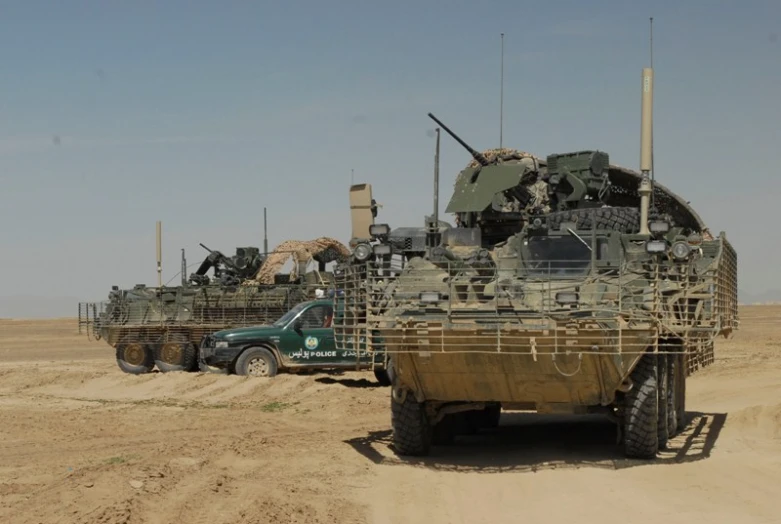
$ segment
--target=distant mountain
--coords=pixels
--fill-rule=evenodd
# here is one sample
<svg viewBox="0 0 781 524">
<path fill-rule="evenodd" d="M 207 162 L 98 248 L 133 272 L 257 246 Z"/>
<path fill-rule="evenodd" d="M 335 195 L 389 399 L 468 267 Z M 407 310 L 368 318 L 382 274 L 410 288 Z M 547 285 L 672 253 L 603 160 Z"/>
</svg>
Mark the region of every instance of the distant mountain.
<svg viewBox="0 0 781 524">
<path fill-rule="evenodd" d="M 773 290 L 767 290 L 760 293 L 749 293 L 742 290 L 738 290 L 738 295 L 739 303 L 744 304 L 773 303 L 781 303 L 781 290 L 777 289 Z"/>
<path fill-rule="evenodd" d="M 25 296 L 10 296 L 8 297 L 0 297 L 0 318 L 41 318 L 78 317 L 78 303 L 86 300 L 75 297 L 47 297 Z"/>
</svg>

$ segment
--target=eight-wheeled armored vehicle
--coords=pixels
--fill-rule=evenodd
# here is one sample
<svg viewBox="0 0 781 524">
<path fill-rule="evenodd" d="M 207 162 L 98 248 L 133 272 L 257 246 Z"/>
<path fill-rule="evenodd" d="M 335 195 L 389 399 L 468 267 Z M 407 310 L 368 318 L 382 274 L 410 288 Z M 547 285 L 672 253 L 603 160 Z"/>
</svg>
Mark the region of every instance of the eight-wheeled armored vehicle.
<svg viewBox="0 0 781 524">
<path fill-rule="evenodd" d="M 184 279 L 185 264 L 181 286 L 148 287 L 142 284 L 122 291 L 114 285 L 106 303 L 79 303 L 79 330 L 106 342 L 115 348 L 118 366 L 125 372 L 137 374 L 151 372 L 155 366 L 162 372 L 181 370 L 188 371 L 199 369 L 198 360 L 199 344 L 205 335 L 228 328 L 272 323 L 297 304 L 315 298 L 333 288 L 333 274 L 325 270 L 327 264 L 338 260 L 350 253 L 346 247 L 334 239 L 323 237 L 308 242 L 286 241 L 266 256 L 257 247 L 238 247 L 235 255 L 228 257 L 217 251 L 211 251 L 195 273 Z M 286 275 L 277 273 L 291 256 L 295 262 L 292 272 Z M 305 272 L 310 261 L 317 262 L 317 269 Z M 201 371 L 222 371 L 200 366 Z M 213 270 L 213 278 L 208 276 L 208 270 Z"/>
<path fill-rule="evenodd" d="M 392 366 L 391 416 L 394 448 L 403 455 L 427 455 L 432 444 L 449 442 L 455 435 L 497 425 L 502 409 L 554 413 L 591 413 L 607 415 L 620 425 L 627 457 L 651 458 L 684 426 L 686 376 L 713 361 L 713 340 L 737 329 L 737 255 L 724 232 L 714 238 L 691 207 L 666 187 L 651 181 L 646 101 L 651 89 L 644 89 L 641 173 L 611 164 L 605 151 L 583 151 L 548 155 L 545 160 L 517 151 L 475 152 L 437 120 L 442 127 L 470 150 L 474 159 L 459 175 L 447 211 L 456 214 L 455 226 L 438 221 L 437 210 L 424 227 L 391 229 L 387 224 L 359 223 L 362 236 L 351 241 L 352 259 L 336 269 L 336 282 L 345 314 L 335 322 L 337 345 L 364 337 L 372 349 L 377 340 Z M 365 209 L 368 196 L 364 187 L 353 188 L 352 207 Z M 644 69 L 644 87 L 649 85 L 651 72 Z"/>
</svg>

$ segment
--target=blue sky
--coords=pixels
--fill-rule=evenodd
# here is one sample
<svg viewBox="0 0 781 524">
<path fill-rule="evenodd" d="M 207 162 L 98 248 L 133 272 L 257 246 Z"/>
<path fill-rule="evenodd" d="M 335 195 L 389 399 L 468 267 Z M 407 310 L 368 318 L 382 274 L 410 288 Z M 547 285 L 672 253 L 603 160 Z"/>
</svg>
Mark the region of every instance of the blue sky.
<svg viewBox="0 0 781 524">
<path fill-rule="evenodd" d="M 430 136 L 429 110 L 479 150 L 499 145 L 500 32 L 505 32 L 504 145 L 543 155 L 585 149 L 604 149 L 616 164 L 639 166 L 640 73 L 648 63 L 648 17 L 654 16 L 655 119 L 655 177 L 692 203 L 715 233 L 724 229 L 739 252 L 740 287 L 753 293 L 781 285 L 772 261 L 781 259 L 781 235 L 774 212 L 781 189 L 777 158 L 781 137 L 781 3 L 774 1 L 609 2 L 605 1 L 502 2 L 428 1 L 149 2 L 0 1 L 0 243 L 5 251 L 0 274 L 0 296 L 103 298 L 112 284 L 156 283 L 155 220 L 163 220 L 164 281 L 176 275 L 181 247 L 193 264 L 205 254 L 197 242 L 231 253 L 236 245 L 262 245 L 262 209 L 268 207 L 270 247 L 288 238 L 309 239 L 328 234 L 345 242 L 349 239 L 348 187 L 352 168 L 357 181 L 372 182 L 382 219 L 394 226 L 422 224 L 431 207 L 434 140 Z M 440 205 L 444 211 L 455 175 L 471 157 L 443 133 Z"/>
</svg>

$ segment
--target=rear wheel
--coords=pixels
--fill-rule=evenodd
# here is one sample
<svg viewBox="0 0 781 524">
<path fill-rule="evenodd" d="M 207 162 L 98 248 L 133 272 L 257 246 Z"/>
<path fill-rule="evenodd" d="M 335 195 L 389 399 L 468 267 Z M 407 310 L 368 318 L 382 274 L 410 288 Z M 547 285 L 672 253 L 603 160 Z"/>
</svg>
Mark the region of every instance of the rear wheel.
<svg viewBox="0 0 781 524">
<path fill-rule="evenodd" d="M 421 456 L 429 454 L 432 441 L 432 429 L 426 416 L 424 403 L 418 403 L 410 391 L 399 392 L 395 387 L 391 395 L 391 411 L 392 439 L 393 447 L 399 455 Z"/>
<path fill-rule="evenodd" d="M 148 345 L 140 341 L 135 337 L 131 336 L 127 336 L 116 346 L 116 358 L 118 366 L 123 372 L 131 374 L 143 374 L 151 372 L 154 368 L 155 364 L 152 350 Z"/>
<path fill-rule="evenodd" d="M 656 370 L 657 366 L 656 356 L 651 354 L 644 354 L 630 375 L 633 383 L 632 387 L 627 393 L 625 398 L 624 423 L 624 440 L 625 456 L 632 458 L 650 459 L 655 457 L 659 449 L 658 428 L 659 396 Z"/>
<path fill-rule="evenodd" d="M 562 222 L 575 222 L 581 229 L 608 229 L 625 233 L 633 233 L 638 230 L 640 223 L 640 215 L 638 209 L 631 207 L 601 207 L 553 212 L 545 216 L 549 227 L 557 229 Z"/>
<path fill-rule="evenodd" d="M 661 450 L 666 447 L 670 434 L 668 426 L 668 409 L 669 377 L 667 361 L 669 356 L 665 354 L 656 354 L 657 364 L 657 382 L 658 402 L 657 425 L 658 445 Z"/>
<path fill-rule="evenodd" d="M 155 345 L 155 363 L 161 372 L 182 371 L 193 371 L 197 363 L 197 351 L 195 346 L 184 334 L 178 333 L 162 335 Z"/>
</svg>

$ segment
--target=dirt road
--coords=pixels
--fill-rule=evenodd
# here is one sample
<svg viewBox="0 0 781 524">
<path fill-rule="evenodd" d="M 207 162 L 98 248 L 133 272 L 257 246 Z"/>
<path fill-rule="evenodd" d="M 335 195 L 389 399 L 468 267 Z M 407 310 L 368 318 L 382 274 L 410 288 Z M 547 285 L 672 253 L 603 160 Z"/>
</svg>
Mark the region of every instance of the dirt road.
<svg viewBox="0 0 781 524">
<path fill-rule="evenodd" d="M 75 320 L 0 321 L 0 522 L 7 523 L 370 523 L 493 523 L 514 522 L 687 523 L 698 522 L 739 524 L 781 522 L 781 307 L 742 307 L 742 328 L 733 340 L 717 342 L 717 363 L 691 378 L 688 387 L 689 428 L 653 463 L 623 460 L 613 426 L 598 419 L 539 417 L 505 413 L 498 431 L 460 439 L 455 446 L 436 449 L 426 460 L 399 459 L 389 448 L 389 389 L 377 386 L 370 373 L 283 375 L 270 379 L 178 373 L 131 376 L 119 372 L 109 346 L 75 335 Z"/>
</svg>

